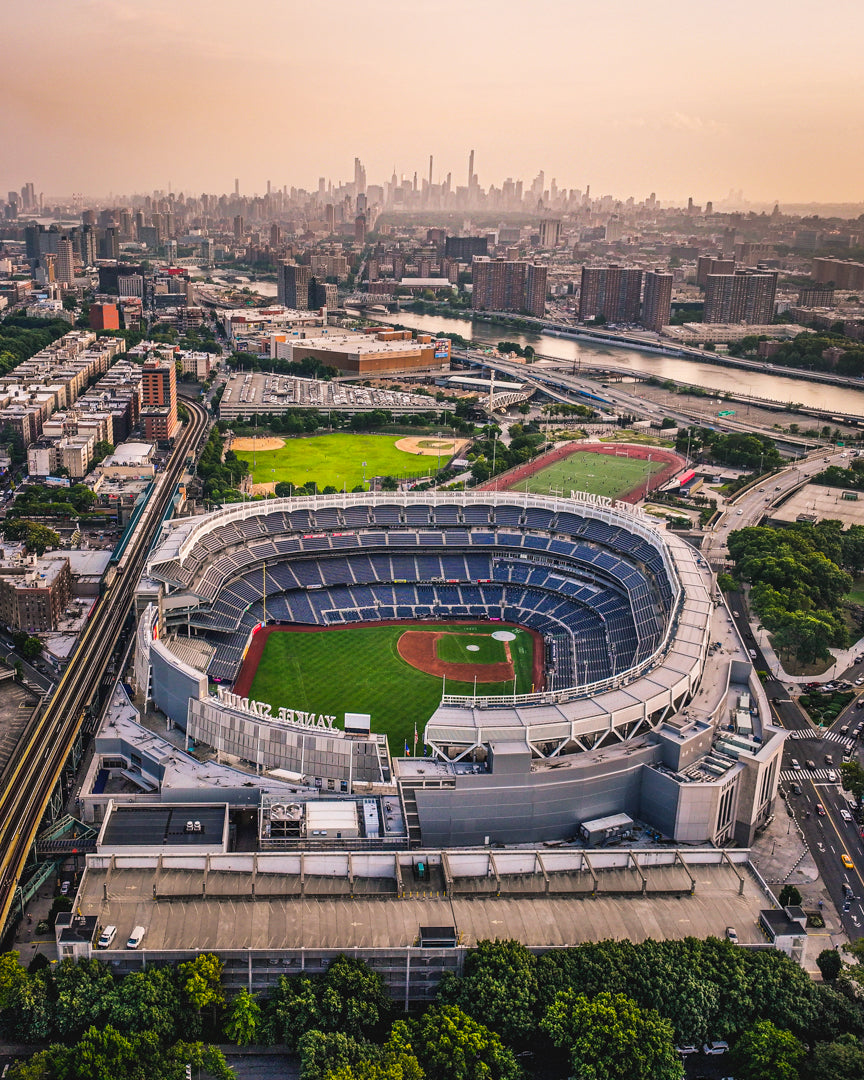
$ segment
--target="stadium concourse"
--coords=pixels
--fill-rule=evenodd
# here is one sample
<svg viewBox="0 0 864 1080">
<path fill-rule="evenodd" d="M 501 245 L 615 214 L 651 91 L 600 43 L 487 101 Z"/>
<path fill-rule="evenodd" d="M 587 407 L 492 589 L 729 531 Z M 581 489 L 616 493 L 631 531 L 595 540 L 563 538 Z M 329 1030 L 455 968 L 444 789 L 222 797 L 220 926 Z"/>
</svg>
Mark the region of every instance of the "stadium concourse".
<svg viewBox="0 0 864 1080">
<path fill-rule="evenodd" d="M 135 683 L 140 699 L 155 705 L 198 746 L 210 746 L 220 758 L 292 785 L 291 795 L 398 796 L 409 844 L 429 846 L 531 843 L 570 840 L 586 822 L 621 813 L 678 842 L 750 845 L 756 830 L 773 815 L 783 734 L 770 725 L 767 700 L 719 595 L 710 569 L 694 549 L 629 505 L 583 494 L 565 499 L 486 491 L 320 496 L 237 504 L 205 516 L 170 523 L 152 554 L 139 593 Z M 229 692 L 253 635 L 263 623 L 328 627 L 393 620 L 501 619 L 541 634 L 545 644 L 545 687 L 532 693 L 444 694 L 431 715 L 413 715 L 429 756 L 391 758 L 385 735 L 316 709 L 316 701 L 285 700 L 279 709 Z M 382 835 L 363 839 L 374 847 L 388 842 Z"/>
</svg>

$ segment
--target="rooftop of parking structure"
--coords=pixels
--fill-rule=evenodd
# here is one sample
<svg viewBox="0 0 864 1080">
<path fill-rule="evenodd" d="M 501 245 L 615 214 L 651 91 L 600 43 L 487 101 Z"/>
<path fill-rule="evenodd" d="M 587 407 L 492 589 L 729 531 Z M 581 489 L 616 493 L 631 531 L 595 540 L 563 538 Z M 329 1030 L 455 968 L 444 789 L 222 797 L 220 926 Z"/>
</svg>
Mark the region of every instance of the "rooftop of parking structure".
<svg viewBox="0 0 864 1080">
<path fill-rule="evenodd" d="M 722 936 L 727 925 L 736 925 L 741 942 L 761 942 L 757 917 L 768 901 L 748 863 L 748 852 L 656 850 L 455 852 L 388 855 L 310 855 L 278 856 L 210 856 L 207 869 L 204 858 L 114 859 L 90 856 L 77 899 L 82 912 L 118 927 L 120 940 L 137 924 L 147 927 L 146 948 L 154 950 L 229 949 L 402 948 L 416 944 L 419 925 L 455 925 L 461 944 L 472 945 L 483 938 L 512 937 L 530 946 L 563 946 L 610 937 L 632 939 Z M 418 877 L 413 869 L 425 859 L 428 876 Z"/>
</svg>

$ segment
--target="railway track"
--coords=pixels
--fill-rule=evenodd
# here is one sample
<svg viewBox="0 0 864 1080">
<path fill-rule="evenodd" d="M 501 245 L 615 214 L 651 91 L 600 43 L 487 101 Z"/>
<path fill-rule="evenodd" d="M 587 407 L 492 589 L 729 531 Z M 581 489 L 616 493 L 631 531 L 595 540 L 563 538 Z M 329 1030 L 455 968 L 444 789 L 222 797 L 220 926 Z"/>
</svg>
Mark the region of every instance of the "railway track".
<svg viewBox="0 0 864 1080">
<path fill-rule="evenodd" d="M 196 403 L 185 402 L 190 418 L 178 439 L 167 466 L 106 589 L 94 609 L 65 672 L 47 706 L 22 736 L 0 779 L 0 928 L 5 928 L 26 861 L 43 816 L 83 722 L 85 709 L 98 689 L 125 622 L 152 540 L 173 496 L 189 453 L 196 449 L 207 424 L 207 411 Z"/>
</svg>

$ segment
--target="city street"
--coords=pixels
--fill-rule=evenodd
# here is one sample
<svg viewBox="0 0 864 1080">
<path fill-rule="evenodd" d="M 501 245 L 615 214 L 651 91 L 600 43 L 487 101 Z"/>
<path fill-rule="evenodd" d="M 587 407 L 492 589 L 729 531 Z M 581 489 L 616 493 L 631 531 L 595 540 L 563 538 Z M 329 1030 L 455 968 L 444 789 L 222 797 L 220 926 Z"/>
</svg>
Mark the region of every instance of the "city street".
<svg viewBox="0 0 864 1080">
<path fill-rule="evenodd" d="M 776 724 L 791 732 L 784 749 L 780 788 L 786 796 L 786 807 L 800 827 L 806 843 L 850 940 L 864 936 L 864 844 L 854 812 L 854 801 L 840 786 L 840 765 L 846 752 L 858 761 L 864 712 L 857 709 L 857 695 L 829 728 L 818 730 L 796 701 L 797 680 L 779 679 L 777 659 L 763 650 L 757 623 L 753 624 L 742 592 L 731 592 L 725 595 L 732 617 L 757 669 L 770 673 L 764 684 Z M 726 559 L 726 539 L 731 531 L 759 523 L 777 499 L 826 467 L 825 458 L 838 465 L 844 461 L 845 450 L 827 454 L 819 452 L 768 479 L 736 500 L 724 513 L 702 550 L 716 568 Z M 853 683 L 864 674 L 864 664 L 855 664 L 835 676 Z M 852 867 L 845 867 L 841 859 L 844 854 L 852 861 Z M 796 794 L 794 784 L 801 788 L 801 795 Z M 843 727 L 848 727 L 847 735 L 840 734 Z M 837 779 L 828 779 L 831 771 Z"/>
</svg>

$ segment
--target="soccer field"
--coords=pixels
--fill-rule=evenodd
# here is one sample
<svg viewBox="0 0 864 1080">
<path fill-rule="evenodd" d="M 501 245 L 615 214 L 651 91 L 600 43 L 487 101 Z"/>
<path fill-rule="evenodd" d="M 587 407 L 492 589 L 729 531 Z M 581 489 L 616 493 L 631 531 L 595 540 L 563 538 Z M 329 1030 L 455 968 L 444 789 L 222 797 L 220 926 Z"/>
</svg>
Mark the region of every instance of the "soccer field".
<svg viewBox="0 0 864 1080">
<path fill-rule="evenodd" d="M 395 444 L 401 436 L 337 433 L 329 435 L 287 438 L 282 449 L 256 452 L 238 451 L 237 456 L 249 462 L 253 475 L 253 483 L 288 482 L 300 486 L 314 480 L 320 490 L 329 485 L 350 491 L 353 487 L 375 476 L 414 476 L 427 475 L 437 470 L 437 458 L 410 454 L 396 448 Z"/>
<path fill-rule="evenodd" d="M 535 494 L 547 495 L 562 491 L 568 497 L 571 490 L 615 498 L 633 489 L 650 476 L 664 468 L 666 463 L 584 451 L 578 451 L 513 485 L 515 490 L 526 491 Z"/>
<path fill-rule="evenodd" d="M 405 740 L 412 746 L 415 722 L 419 733 L 441 701 L 443 680 L 415 669 L 398 655 L 397 642 L 406 631 L 451 632 L 464 642 L 445 658 L 454 662 L 481 664 L 507 660 L 502 644 L 489 638 L 501 623 L 475 623 L 441 624 L 420 622 L 408 625 L 358 627 L 317 632 L 272 632 L 267 639 L 249 694 L 251 699 L 268 702 L 275 708 L 286 707 L 337 715 L 336 726 L 342 727 L 345 711 L 370 713 L 372 731 L 387 734 L 393 754 L 402 754 Z M 509 644 L 517 675 L 517 693 L 531 692 L 534 639 L 528 631 L 515 630 L 516 639 Z M 513 693 L 513 683 L 478 683 L 478 693 L 489 694 Z M 474 685 L 446 680 L 447 693 L 472 694 Z M 481 644 L 480 652 L 467 651 L 463 646 L 474 643 Z M 456 637 L 439 639 L 439 643 L 457 641 Z"/>
</svg>

